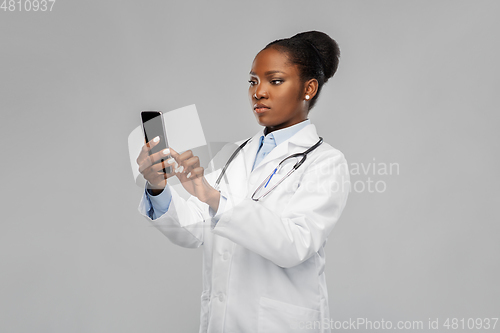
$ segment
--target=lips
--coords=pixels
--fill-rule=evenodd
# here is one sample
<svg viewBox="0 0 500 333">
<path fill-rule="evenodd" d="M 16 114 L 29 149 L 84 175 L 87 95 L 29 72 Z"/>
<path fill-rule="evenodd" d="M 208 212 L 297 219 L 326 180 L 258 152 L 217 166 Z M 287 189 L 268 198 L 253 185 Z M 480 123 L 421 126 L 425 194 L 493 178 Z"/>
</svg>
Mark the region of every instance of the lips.
<svg viewBox="0 0 500 333">
<path fill-rule="evenodd" d="M 266 111 L 270 109 L 267 105 L 259 103 L 254 105 L 254 111 L 258 113 L 261 113 Z"/>
</svg>

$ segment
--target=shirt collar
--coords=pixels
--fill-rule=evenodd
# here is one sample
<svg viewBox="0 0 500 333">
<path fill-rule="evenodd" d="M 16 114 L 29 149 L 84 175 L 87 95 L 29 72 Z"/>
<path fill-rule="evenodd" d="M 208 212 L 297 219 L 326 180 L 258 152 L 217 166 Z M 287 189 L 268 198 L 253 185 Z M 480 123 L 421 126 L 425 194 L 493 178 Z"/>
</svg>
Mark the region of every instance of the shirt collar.
<svg viewBox="0 0 500 333">
<path fill-rule="evenodd" d="M 292 137 L 292 136 L 303 128 L 311 123 L 309 119 L 306 120 L 291 126 L 278 130 L 274 131 L 264 136 L 265 127 L 262 131 L 262 134 L 260 138 L 260 145 L 265 140 L 274 140 L 276 146 Z"/>
</svg>

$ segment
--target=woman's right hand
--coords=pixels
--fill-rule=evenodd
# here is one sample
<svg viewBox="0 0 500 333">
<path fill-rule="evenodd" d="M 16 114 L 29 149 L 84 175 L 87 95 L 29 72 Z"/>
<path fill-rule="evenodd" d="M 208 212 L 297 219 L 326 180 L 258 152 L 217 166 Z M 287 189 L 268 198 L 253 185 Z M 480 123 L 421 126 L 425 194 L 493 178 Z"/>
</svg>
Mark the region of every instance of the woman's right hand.
<svg viewBox="0 0 500 333">
<path fill-rule="evenodd" d="M 175 175 L 175 168 L 177 167 L 177 163 L 167 164 L 167 161 L 159 162 L 161 158 L 165 158 L 171 154 L 168 148 L 153 154 L 149 156 L 149 151 L 159 143 L 160 139 L 161 138 L 157 137 L 149 142 L 144 144 L 136 161 L 139 167 L 139 171 L 147 181 L 149 187 L 154 195 L 157 195 L 163 191 L 167 184 L 167 179 Z M 162 170 L 168 167 L 171 166 L 172 173 L 166 173 Z"/>
</svg>

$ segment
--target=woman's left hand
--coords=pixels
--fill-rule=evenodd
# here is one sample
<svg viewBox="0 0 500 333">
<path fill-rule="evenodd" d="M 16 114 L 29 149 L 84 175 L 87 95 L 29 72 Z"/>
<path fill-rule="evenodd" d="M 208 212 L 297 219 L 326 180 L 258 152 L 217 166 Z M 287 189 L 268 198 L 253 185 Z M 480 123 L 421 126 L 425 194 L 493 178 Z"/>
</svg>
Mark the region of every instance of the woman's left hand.
<svg viewBox="0 0 500 333">
<path fill-rule="evenodd" d="M 215 190 L 208 182 L 204 176 L 204 168 L 200 166 L 200 162 L 198 157 L 193 155 L 192 151 L 188 150 L 179 155 L 178 153 L 170 147 L 170 151 L 171 155 L 177 163 L 177 168 L 173 164 L 174 172 L 175 174 L 180 181 L 187 192 L 196 197 L 201 201 L 208 204 L 214 211 L 218 210 L 220 195 L 219 191 Z"/>
</svg>

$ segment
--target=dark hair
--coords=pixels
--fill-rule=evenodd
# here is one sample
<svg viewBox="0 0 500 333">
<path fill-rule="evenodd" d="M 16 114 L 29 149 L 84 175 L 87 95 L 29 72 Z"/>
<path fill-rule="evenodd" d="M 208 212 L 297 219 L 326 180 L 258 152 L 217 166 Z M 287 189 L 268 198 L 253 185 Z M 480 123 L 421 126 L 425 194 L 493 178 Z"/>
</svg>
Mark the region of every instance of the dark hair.
<svg viewBox="0 0 500 333">
<path fill-rule="evenodd" d="M 303 82 L 313 78 L 318 81 L 318 89 L 316 95 L 310 100 L 309 111 L 314 106 L 321 91 L 323 84 L 327 82 L 337 71 L 340 55 L 340 50 L 337 42 L 323 32 L 315 31 L 309 31 L 296 34 L 295 36 L 288 38 L 276 40 L 268 44 L 264 49 L 273 47 L 282 52 L 286 52 L 290 61 L 299 67 L 300 77 Z"/>
</svg>

